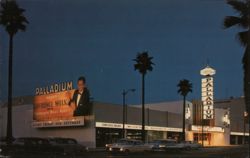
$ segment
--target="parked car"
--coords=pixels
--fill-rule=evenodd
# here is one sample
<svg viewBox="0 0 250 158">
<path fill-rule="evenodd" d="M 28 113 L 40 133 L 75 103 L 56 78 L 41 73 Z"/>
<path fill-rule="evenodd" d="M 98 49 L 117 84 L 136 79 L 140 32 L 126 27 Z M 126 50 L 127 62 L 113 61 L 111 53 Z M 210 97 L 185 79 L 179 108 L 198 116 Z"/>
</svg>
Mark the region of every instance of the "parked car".
<svg viewBox="0 0 250 158">
<path fill-rule="evenodd" d="M 5 156 L 2 152 L 3 152 L 2 148 L 0 148 L 0 158 L 7 158 L 9 156 Z"/>
<path fill-rule="evenodd" d="M 129 139 L 122 139 L 120 140 L 116 143 L 112 144 L 109 148 L 109 151 L 112 152 L 128 153 L 133 152 L 139 152 L 150 151 L 151 149 L 149 145 L 148 144 L 144 144 L 142 141 Z"/>
<path fill-rule="evenodd" d="M 201 144 L 191 141 L 183 141 L 176 144 L 176 145 L 171 148 L 173 149 L 186 150 L 195 149 L 199 149 L 201 146 Z"/>
<path fill-rule="evenodd" d="M 114 143 L 107 143 L 109 144 L 105 144 L 106 151 L 109 151 L 109 149 Z M 116 145 L 117 143 L 121 143 L 127 140 L 128 139 L 123 138 L 125 139 L 119 139 L 116 143 L 115 141 Z"/>
<path fill-rule="evenodd" d="M 49 141 L 52 146 L 62 149 L 60 150 L 63 151 L 64 155 L 73 155 L 71 154 L 78 155 L 84 153 L 88 151 L 88 147 L 82 145 L 77 142 L 78 141 L 72 138 L 48 138 Z"/>
<path fill-rule="evenodd" d="M 176 149 L 177 141 L 173 139 L 161 139 L 159 140 L 154 140 L 148 143 L 152 151 L 165 151 L 169 149 Z"/>
<path fill-rule="evenodd" d="M 196 142 L 192 141 L 183 141 L 185 142 L 181 142 L 180 145 L 183 149 L 198 149 L 202 147 L 202 145 Z"/>
<path fill-rule="evenodd" d="M 11 156 L 3 155 L 0 153 L 0 158 L 11 158 Z M 1 150 L 1 149 L 0 148 L 0 150 Z"/>
<path fill-rule="evenodd" d="M 62 150 L 60 150 L 60 148 L 52 146 L 49 141 L 48 139 L 35 137 L 20 137 L 22 138 L 17 138 L 13 143 L 10 148 L 11 152 L 14 154 L 60 154 L 64 151 Z"/>
<path fill-rule="evenodd" d="M 105 144 L 105 147 L 106 151 L 109 151 L 109 148 L 113 145 L 111 144 Z"/>
</svg>

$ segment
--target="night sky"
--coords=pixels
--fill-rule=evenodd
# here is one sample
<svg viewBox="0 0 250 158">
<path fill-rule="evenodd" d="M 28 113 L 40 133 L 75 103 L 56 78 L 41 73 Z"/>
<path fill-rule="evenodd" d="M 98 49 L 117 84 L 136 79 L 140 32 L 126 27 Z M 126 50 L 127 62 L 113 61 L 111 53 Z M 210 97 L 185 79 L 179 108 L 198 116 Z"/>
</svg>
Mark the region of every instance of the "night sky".
<svg viewBox="0 0 250 158">
<path fill-rule="evenodd" d="M 174 101 L 182 99 L 177 93 L 177 82 L 184 78 L 189 79 L 193 84 L 193 93 L 188 96 L 188 100 L 200 98 L 200 79 L 199 70 L 205 66 L 208 60 L 211 66 L 217 70 L 215 78 L 215 98 L 219 99 L 233 96 L 238 97 L 243 95 L 241 58 L 243 53 L 243 49 L 235 37 L 238 29 L 224 30 L 222 25 L 224 16 L 237 14 L 222 0 L 18 0 L 19 5 L 26 10 L 25 14 L 30 22 L 25 33 L 21 32 L 15 36 L 14 45 L 14 96 L 34 95 L 36 87 L 40 87 L 63 81 L 76 81 L 79 76 L 84 75 L 94 100 L 121 104 L 122 100 L 122 89 L 135 88 L 136 92 L 128 95 L 128 104 L 140 104 L 141 77 L 138 72 L 134 71 L 132 59 L 136 57 L 137 53 L 146 50 L 154 57 L 155 66 L 153 71 L 148 73 L 146 77 L 146 102 Z M 0 59 L 1 99 L 6 99 L 7 94 L 8 37 L 2 27 L 0 33 Z"/>
</svg>

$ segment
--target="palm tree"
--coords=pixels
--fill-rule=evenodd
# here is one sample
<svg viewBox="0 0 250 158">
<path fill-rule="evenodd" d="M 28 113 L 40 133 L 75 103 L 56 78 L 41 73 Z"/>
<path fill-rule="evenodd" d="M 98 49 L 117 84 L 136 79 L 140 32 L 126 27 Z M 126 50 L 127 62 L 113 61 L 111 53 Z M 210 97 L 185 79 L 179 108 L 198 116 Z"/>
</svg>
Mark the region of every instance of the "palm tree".
<svg viewBox="0 0 250 158">
<path fill-rule="evenodd" d="M 184 79 L 182 80 L 180 80 L 177 86 L 179 89 L 178 88 L 178 93 L 183 96 L 183 117 L 182 132 L 182 140 L 185 141 L 185 117 L 186 101 L 186 97 L 190 91 L 191 93 L 192 91 L 192 83 L 189 82 L 191 81 Z"/>
<path fill-rule="evenodd" d="M 231 6 L 238 14 L 238 16 L 226 16 L 224 20 L 224 27 L 225 29 L 229 28 L 233 26 L 236 26 L 244 30 L 242 31 L 237 34 L 237 38 L 238 38 L 243 47 L 245 47 L 245 51 L 242 60 L 244 75 L 244 80 L 243 78 L 244 86 L 244 94 L 245 98 L 246 110 L 248 114 L 248 119 L 250 120 L 250 72 L 250 39 L 249 41 L 250 35 L 250 0 L 227 0 L 227 4 Z M 249 134 L 250 132 L 250 127 L 249 129 Z M 250 141 L 250 136 L 249 138 L 249 143 Z M 250 145 L 249 147 L 249 152 L 250 150 Z M 250 125 L 250 121 L 249 122 L 249 127 Z"/>
<path fill-rule="evenodd" d="M 28 24 L 27 20 L 23 14 L 25 10 L 19 7 L 17 4 L 14 0 L 8 0 L 6 1 L 1 3 L 0 20 L 0 25 L 2 25 L 5 29 L 9 36 L 9 54 L 8 73 L 8 104 L 7 123 L 7 141 L 10 145 L 12 142 L 12 137 L 13 139 L 12 132 L 12 71 L 13 67 L 12 63 L 13 53 L 13 40 L 14 36 L 19 30 L 24 31 L 26 30 L 26 24 Z"/>
<path fill-rule="evenodd" d="M 224 20 L 224 27 L 225 29 L 229 28 L 233 26 L 237 26 L 245 30 L 240 32 L 237 35 L 237 37 L 242 45 L 245 47 L 245 50 L 242 61 L 244 73 L 244 92 L 245 96 L 246 108 L 249 114 L 250 106 L 250 64 L 249 66 L 250 58 L 250 48 L 249 44 L 250 30 L 250 1 L 248 0 L 243 1 L 235 0 L 227 0 L 227 4 L 228 4 L 233 7 L 233 9 L 237 11 L 239 14 L 239 16 L 226 16 Z"/>
<path fill-rule="evenodd" d="M 155 64 L 151 61 L 153 58 L 154 57 L 149 57 L 148 53 L 149 52 L 145 51 L 141 53 L 138 53 L 137 57 L 133 61 L 137 62 L 134 65 L 134 69 L 139 71 L 139 72 L 142 76 L 142 141 L 145 142 L 145 104 L 144 106 L 145 100 L 145 75 L 146 75 L 148 71 L 152 71 L 153 70 L 153 66 L 151 66 Z"/>
</svg>

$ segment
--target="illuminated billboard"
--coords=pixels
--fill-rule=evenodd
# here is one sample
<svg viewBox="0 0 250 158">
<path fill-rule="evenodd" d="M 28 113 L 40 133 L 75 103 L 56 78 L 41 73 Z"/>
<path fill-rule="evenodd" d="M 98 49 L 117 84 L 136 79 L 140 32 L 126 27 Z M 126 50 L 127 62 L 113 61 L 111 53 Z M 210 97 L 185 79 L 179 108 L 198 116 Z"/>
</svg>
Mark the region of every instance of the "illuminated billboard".
<svg viewBox="0 0 250 158">
<path fill-rule="evenodd" d="M 213 97 L 213 78 L 211 77 L 207 77 L 202 79 L 202 94 L 203 110 L 203 119 L 213 119 L 214 112 L 213 111 L 214 98 Z"/>
<path fill-rule="evenodd" d="M 214 107 L 213 109 L 214 101 L 214 84 L 212 75 L 215 75 L 216 71 L 210 67 L 208 65 L 207 67 L 201 70 L 200 73 L 201 75 L 205 76 L 201 81 L 201 94 L 203 105 L 203 119 L 213 119 L 214 117 Z"/>
<path fill-rule="evenodd" d="M 50 127 L 71 126 L 84 126 L 84 116 L 90 115 L 91 109 L 91 105 L 89 101 L 89 92 L 85 86 L 85 78 L 84 81 L 80 77 L 77 83 L 77 89 L 73 88 L 73 82 L 65 82 L 44 87 L 36 88 L 35 95 L 33 102 L 33 127 Z"/>
</svg>

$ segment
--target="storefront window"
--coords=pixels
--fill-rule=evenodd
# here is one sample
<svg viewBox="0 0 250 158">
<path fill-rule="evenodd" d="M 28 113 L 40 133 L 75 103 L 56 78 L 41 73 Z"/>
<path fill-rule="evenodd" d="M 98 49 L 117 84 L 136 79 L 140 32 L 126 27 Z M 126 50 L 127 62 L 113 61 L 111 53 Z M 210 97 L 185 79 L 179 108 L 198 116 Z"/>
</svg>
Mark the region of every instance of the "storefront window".
<svg viewBox="0 0 250 158">
<path fill-rule="evenodd" d="M 132 139 L 141 140 L 141 130 L 127 130 L 127 137 L 128 139 Z"/>
<path fill-rule="evenodd" d="M 170 139 L 174 139 L 178 141 L 182 140 L 181 139 L 181 133 L 179 132 L 167 132 L 167 138 Z"/>
<path fill-rule="evenodd" d="M 204 144 L 209 145 L 211 144 L 211 133 L 203 133 L 203 135 L 202 137 L 202 133 L 194 133 L 193 137 L 195 142 L 197 142 L 202 144 L 202 140 L 204 143 Z"/>
<path fill-rule="evenodd" d="M 231 145 L 235 145 L 236 143 L 236 136 L 234 135 L 230 135 L 230 143 Z"/>
<path fill-rule="evenodd" d="M 163 139 L 163 132 L 161 131 L 148 131 L 147 138 L 148 136 L 148 141 L 156 140 L 159 139 Z"/>
<path fill-rule="evenodd" d="M 106 144 L 110 144 L 115 142 L 122 138 L 122 129 L 118 129 L 104 128 L 96 128 L 96 146 L 99 147 L 105 147 Z"/>
</svg>

